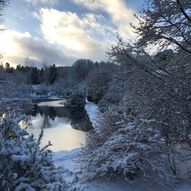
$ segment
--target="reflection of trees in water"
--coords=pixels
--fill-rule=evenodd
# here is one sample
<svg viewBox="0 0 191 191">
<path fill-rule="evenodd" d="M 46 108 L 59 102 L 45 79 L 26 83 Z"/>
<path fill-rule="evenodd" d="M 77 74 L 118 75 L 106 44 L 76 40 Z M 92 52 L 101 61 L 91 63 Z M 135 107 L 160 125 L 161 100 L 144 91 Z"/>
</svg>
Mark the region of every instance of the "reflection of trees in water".
<svg viewBox="0 0 191 191">
<path fill-rule="evenodd" d="M 41 113 L 41 115 L 47 116 L 48 117 L 53 120 L 54 120 L 57 115 L 56 110 L 55 108 L 51 107 L 40 107 L 42 108 Z"/>
<path fill-rule="evenodd" d="M 51 127 L 50 120 L 50 119 L 54 121 L 56 117 L 62 118 L 64 120 L 63 123 L 69 122 L 70 120 L 72 128 L 79 130 L 88 131 L 93 128 L 92 127 L 91 123 L 85 109 L 83 109 L 75 111 L 71 111 L 63 107 L 46 107 L 48 106 L 39 107 L 38 105 L 34 105 L 33 110 L 25 113 L 28 115 L 36 116 L 39 112 L 43 118 L 43 122 L 42 127 L 45 128 Z M 67 119 L 69 120 L 66 120 Z"/>
<path fill-rule="evenodd" d="M 70 124 L 70 119 L 67 117 L 62 117 L 58 119 L 60 120 L 59 121 L 64 124 Z"/>
<path fill-rule="evenodd" d="M 88 131 L 93 128 L 92 127 L 92 126 L 88 116 L 85 110 L 80 110 L 78 111 L 71 111 L 70 114 L 71 124 L 74 129 L 82 130 L 84 131 Z"/>
<path fill-rule="evenodd" d="M 36 116 L 38 112 L 37 113 L 38 109 L 38 106 L 36 104 L 32 104 L 28 109 L 29 110 L 25 111 L 26 115 Z"/>
<path fill-rule="evenodd" d="M 42 128 L 49 128 L 51 126 L 49 122 L 49 118 L 50 119 L 47 115 L 43 115 L 43 123 L 41 127 Z"/>
<path fill-rule="evenodd" d="M 52 107 L 39 107 L 39 112 L 43 118 L 43 121 L 42 128 L 49 128 L 51 127 L 50 120 L 50 119 L 54 121 L 56 116 L 56 112 L 54 108 Z"/>
</svg>

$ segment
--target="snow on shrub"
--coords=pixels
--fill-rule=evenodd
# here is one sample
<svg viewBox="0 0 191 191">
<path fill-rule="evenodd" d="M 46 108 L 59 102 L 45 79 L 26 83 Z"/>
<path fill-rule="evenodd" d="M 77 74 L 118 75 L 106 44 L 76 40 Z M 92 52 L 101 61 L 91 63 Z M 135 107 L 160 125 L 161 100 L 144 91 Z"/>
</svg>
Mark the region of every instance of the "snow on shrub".
<svg viewBox="0 0 191 191">
<path fill-rule="evenodd" d="M 14 120 L 13 115 L 9 115 L 1 118 L 0 123 L 0 184 L 0 190 L 9 191 L 15 190 L 18 191 L 24 190 L 28 191 L 43 190 L 59 191 L 64 190 L 65 183 L 62 179 L 58 170 L 54 166 L 52 161 L 51 152 L 47 149 L 48 145 L 43 148 L 40 148 L 40 142 L 43 134 L 43 130 L 38 140 L 34 139 L 33 135 L 29 135 L 26 130 L 21 128 L 18 123 L 20 119 Z"/>
<path fill-rule="evenodd" d="M 122 120 L 124 118 L 116 111 L 108 112 L 104 118 L 103 124 L 102 124 L 99 132 L 95 132 L 91 133 L 87 142 L 87 146 L 84 151 L 86 154 L 85 160 L 87 171 L 86 175 L 88 179 L 102 176 L 107 177 L 118 176 L 128 180 L 131 180 L 138 177 L 141 177 L 146 179 L 155 177 L 155 181 L 163 183 L 172 176 L 171 170 L 175 170 L 173 164 L 173 154 L 170 149 L 166 144 L 159 131 L 153 127 L 151 129 L 150 121 L 145 120 L 137 122 L 130 123 L 130 122 L 127 123 Z"/>
<path fill-rule="evenodd" d="M 83 93 L 74 91 L 73 93 L 72 91 L 72 93 L 68 99 L 66 103 L 66 107 L 72 110 L 80 109 L 84 108 L 85 102 L 85 95 Z"/>
</svg>

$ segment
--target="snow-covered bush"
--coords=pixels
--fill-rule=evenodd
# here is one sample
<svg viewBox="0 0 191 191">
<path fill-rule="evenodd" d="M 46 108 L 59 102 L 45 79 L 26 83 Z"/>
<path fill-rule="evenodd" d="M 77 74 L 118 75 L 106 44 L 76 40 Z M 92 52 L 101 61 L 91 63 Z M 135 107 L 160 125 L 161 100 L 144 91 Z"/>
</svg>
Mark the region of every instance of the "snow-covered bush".
<svg viewBox="0 0 191 191">
<path fill-rule="evenodd" d="M 85 161 L 87 172 L 87 178 L 94 178 L 102 176 L 109 177 L 116 176 L 116 175 L 125 179 L 131 180 L 135 178 L 141 177 L 146 179 L 154 177 L 155 181 L 163 183 L 168 180 L 168 178 L 172 176 L 172 170 L 174 170 L 173 157 L 173 153 L 170 148 L 166 145 L 165 140 L 161 137 L 161 133 L 153 126 L 151 129 L 150 125 L 152 121 L 143 120 L 136 123 L 125 123 L 123 120 L 123 116 L 118 114 L 118 112 L 113 111 L 105 115 L 103 123 L 100 128 L 100 132 L 95 132 L 89 135 L 89 139 L 87 141 L 87 145 L 84 151 L 86 154 L 84 159 Z"/>
<path fill-rule="evenodd" d="M 87 81 L 87 85 L 86 89 L 87 93 L 87 97 L 88 101 L 92 101 L 96 103 L 97 103 L 102 99 L 106 92 L 108 87 L 108 85 L 111 80 L 111 74 L 108 72 L 100 70 L 96 71 L 94 71 L 90 73 L 86 80 Z"/>
<path fill-rule="evenodd" d="M 164 183 L 173 173 L 176 173 L 176 166 L 174 162 L 173 149 L 167 139 L 175 127 L 178 127 L 176 135 L 180 135 L 184 132 L 180 130 L 185 126 L 182 122 L 184 119 L 182 109 L 176 96 L 170 99 L 170 96 L 173 96 L 172 86 L 169 82 L 172 78 L 164 76 L 162 80 L 153 74 L 156 66 L 144 60 L 142 56 L 131 51 L 130 47 L 123 46 L 112 49 L 112 55 L 121 68 L 121 74 L 118 78 L 114 78 L 108 89 L 102 101 L 100 101 L 99 106 L 104 107 L 103 101 L 105 101 L 106 108 L 102 109 L 104 112 L 104 119 L 99 131 L 91 134 L 87 142 L 87 146 L 85 151 L 89 155 L 85 159 L 87 163 L 87 169 L 91 172 L 90 177 L 103 176 L 113 176 L 117 175 L 126 179 L 132 179 L 136 177 L 150 178 L 155 177 L 156 181 L 160 180 Z M 176 116 L 177 106 L 180 106 L 179 111 L 181 111 L 181 117 L 179 124 L 176 120 L 176 125 L 174 122 Z M 153 67 L 153 71 L 148 71 L 148 66 Z M 182 124 L 180 127 L 180 121 Z M 170 123 L 171 125 L 167 127 Z"/>
<path fill-rule="evenodd" d="M 73 109 L 83 109 L 85 104 L 85 95 L 81 92 L 74 91 L 73 93 L 72 91 L 72 93 L 67 100 L 66 104 L 66 108 L 67 107 L 72 110 Z"/>
<path fill-rule="evenodd" d="M 20 98 L 24 98 L 29 97 L 29 86 L 24 83 L 24 82 L 20 80 L 19 83 L 17 77 L 13 76 L 13 74 L 9 74 L 5 71 L 0 69 L 0 97 L 3 98 Z"/>
<path fill-rule="evenodd" d="M 47 96 L 49 91 L 49 87 L 45 84 L 42 85 L 38 87 L 39 88 L 34 89 L 34 92 L 38 95 L 43 96 Z"/>
<path fill-rule="evenodd" d="M 127 83 L 125 83 L 126 78 L 124 78 L 123 73 L 120 73 L 120 75 L 114 75 L 112 81 L 108 84 L 109 86 L 103 98 L 103 99 L 100 100 L 98 104 L 99 108 L 100 111 L 103 112 L 107 111 L 111 106 L 111 105 L 115 105 L 115 106 L 119 105 L 124 96 L 126 92 L 123 90 L 126 89 Z"/>
<path fill-rule="evenodd" d="M 0 190 L 6 191 L 10 191 L 14 190 L 19 191 L 24 190 L 28 191 L 43 190 L 59 191 L 64 190 L 65 184 L 60 175 L 58 170 L 54 167 L 51 156 L 51 152 L 47 149 L 48 145 L 42 149 L 40 146 L 40 142 L 43 134 L 43 130 L 38 140 L 35 140 L 33 136 L 28 134 L 25 129 L 23 129 L 19 126 L 18 121 L 13 119 L 13 116 L 9 115 L 1 118 L 0 125 L 0 186 Z"/>
<path fill-rule="evenodd" d="M 0 103 L 0 114 L 7 113 L 11 113 L 9 112 L 14 111 L 14 113 L 21 114 L 27 112 L 32 106 L 32 101 L 28 99 L 22 99 L 24 100 L 16 99 L 3 99 Z"/>
</svg>

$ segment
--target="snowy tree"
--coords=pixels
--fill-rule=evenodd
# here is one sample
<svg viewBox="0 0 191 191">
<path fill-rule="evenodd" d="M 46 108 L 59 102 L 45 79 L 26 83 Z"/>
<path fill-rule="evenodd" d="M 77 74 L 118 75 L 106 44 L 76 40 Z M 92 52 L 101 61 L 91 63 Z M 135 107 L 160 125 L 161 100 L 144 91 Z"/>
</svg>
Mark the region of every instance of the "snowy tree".
<svg viewBox="0 0 191 191">
<path fill-rule="evenodd" d="M 4 68 L 0 68 L 0 95 L 2 99 L 19 98 L 27 97 L 29 94 L 29 88 L 25 83 L 26 76 L 22 73 L 18 71 L 19 72 L 11 73 L 7 73 L 5 69 Z"/>
<path fill-rule="evenodd" d="M 102 101 L 107 101 L 107 106 L 103 111 L 104 121 L 99 127 L 99 132 L 92 133 L 88 139 L 86 151 L 89 157 L 87 161 L 87 168 L 91 173 L 90 177 L 116 175 L 116 174 L 124 178 L 131 179 L 138 177 L 149 178 L 154 176 L 156 181 L 160 181 L 164 183 L 170 178 L 177 173 L 176 168 L 176 164 L 177 156 L 174 155 L 176 149 L 173 145 L 184 146 L 187 150 L 190 146 L 191 125 L 190 115 L 191 117 L 190 90 L 191 85 L 190 74 L 190 54 L 180 51 L 169 60 L 168 65 L 164 67 L 156 63 L 156 60 L 151 56 L 141 47 L 137 44 L 129 44 L 120 40 L 118 45 L 113 47 L 109 54 L 112 60 L 115 64 L 119 65 L 120 71 L 113 81 L 115 84 L 111 83 Z M 177 153 L 179 157 L 184 155 Z"/>
<path fill-rule="evenodd" d="M 18 123 L 21 119 L 20 117 L 14 120 L 14 116 L 9 115 L 1 118 L 0 127 L 0 169 L 1 173 L 0 178 L 0 190 L 8 191 L 13 190 L 19 191 L 24 190 L 32 191 L 37 190 L 43 190 L 60 191 L 64 190 L 65 184 L 62 178 L 59 174 L 59 170 L 54 167 L 51 156 L 51 152 L 47 149 L 48 145 L 42 148 L 40 146 L 40 142 L 43 134 L 41 131 L 38 141 L 34 139 L 33 135 L 29 135 L 26 131 L 20 127 Z"/>
<path fill-rule="evenodd" d="M 50 66 L 44 65 L 45 67 L 44 66 L 44 70 L 43 74 L 44 76 L 43 78 L 46 84 L 48 85 L 52 85 L 55 81 L 57 78 L 57 69 L 55 64 L 54 64 Z"/>
<path fill-rule="evenodd" d="M 113 61 L 121 65 L 124 76 L 126 76 L 125 82 L 127 102 L 128 107 L 138 112 L 140 117 L 145 118 L 149 118 L 156 119 L 157 122 L 161 121 L 161 124 L 157 124 L 159 128 L 166 133 L 166 136 L 176 136 L 172 139 L 179 137 L 178 140 L 186 141 L 190 144 L 189 135 L 191 130 L 191 126 L 190 113 L 190 103 L 189 99 L 190 93 L 190 73 L 189 60 L 190 58 L 189 53 L 182 52 L 180 51 L 169 60 L 167 68 L 162 67 L 153 60 L 153 58 L 146 53 L 143 48 L 138 48 L 123 42 L 119 42 L 117 46 L 112 48 L 110 55 Z"/>
<path fill-rule="evenodd" d="M 89 101 L 98 102 L 103 98 L 104 94 L 105 94 L 108 87 L 108 85 L 111 80 L 111 76 L 112 74 L 108 72 L 104 71 L 101 69 L 89 73 L 88 77 L 86 79 L 87 83 L 86 88 L 87 97 Z"/>
<path fill-rule="evenodd" d="M 126 123 L 122 120 L 123 116 L 116 111 L 112 110 L 104 114 L 104 120 L 99 128 L 100 132 L 95 132 L 89 135 L 89 138 L 87 142 L 87 146 L 85 150 L 86 155 L 85 156 L 84 163 L 87 165 L 85 169 L 87 170 L 86 174 L 87 178 L 104 177 L 111 177 L 116 175 L 128 180 L 132 180 L 141 177 L 147 180 L 152 178 L 154 182 L 155 181 L 164 185 L 172 176 L 175 171 L 173 160 L 174 155 L 170 147 L 166 144 L 164 139 L 163 139 L 159 130 L 153 126 L 151 129 L 150 125 L 152 124 L 152 120 L 148 121 L 144 120 L 134 123 L 130 122 Z"/>
<path fill-rule="evenodd" d="M 75 79 L 80 80 L 84 80 L 87 76 L 89 72 L 90 72 L 93 67 L 93 62 L 91 60 L 85 59 L 80 59 L 78 60 L 74 63 L 72 67 L 73 71 L 73 75 Z"/>
<path fill-rule="evenodd" d="M 190 37 L 191 31 L 191 0 L 148 0 L 148 6 L 141 12 L 139 16 L 137 15 L 139 21 L 139 25 L 134 27 L 135 31 L 139 34 L 139 44 L 146 46 L 152 44 L 158 44 L 160 48 L 167 47 L 170 45 L 174 45 L 179 48 L 180 48 L 189 53 L 191 53 L 191 35 Z"/>
</svg>

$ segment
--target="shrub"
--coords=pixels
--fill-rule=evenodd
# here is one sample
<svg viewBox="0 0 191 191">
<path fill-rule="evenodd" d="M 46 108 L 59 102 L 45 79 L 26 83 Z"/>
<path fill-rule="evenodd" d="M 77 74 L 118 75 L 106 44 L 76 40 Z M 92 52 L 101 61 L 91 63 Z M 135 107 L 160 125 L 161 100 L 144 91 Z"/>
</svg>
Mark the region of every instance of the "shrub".
<svg viewBox="0 0 191 191">
<path fill-rule="evenodd" d="M 111 80 L 111 74 L 109 72 L 101 71 L 95 71 L 91 73 L 90 73 L 87 79 L 87 98 L 89 101 L 93 101 L 93 102 L 97 103 L 102 99 L 106 92 L 108 88 L 109 83 Z"/>
<path fill-rule="evenodd" d="M 86 101 L 85 99 L 85 95 L 83 93 L 74 91 L 70 96 L 67 101 L 66 106 L 67 107 L 70 109 L 76 109 L 74 110 L 79 109 L 85 108 L 84 107 Z"/>
<path fill-rule="evenodd" d="M 86 165 L 87 175 L 90 179 L 102 176 L 105 177 L 111 177 L 116 175 L 125 179 L 131 180 L 135 178 L 141 177 L 146 179 L 155 177 L 155 181 L 158 182 L 164 183 L 168 178 L 172 176 L 171 170 L 175 170 L 172 162 L 173 160 L 173 154 L 170 149 L 165 143 L 165 141 L 161 136 L 160 131 L 154 128 L 150 128 L 152 121 L 143 120 L 136 123 L 125 123 L 123 120 L 123 116 L 118 113 L 114 111 L 113 112 L 109 111 L 105 116 L 102 124 L 100 127 L 100 131 L 91 133 L 88 139 L 86 148 L 84 150 L 86 158 L 84 162 Z"/>
<path fill-rule="evenodd" d="M 26 131 L 19 126 L 18 121 L 13 119 L 13 116 L 9 115 L 1 118 L 0 125 L 0 180 L 0 190 L 9 191 L 14 190 L 18 191 L 25 190 L 29 191 L 42 190 L 50 190 L 59 191 L 64 189 L 65 184 L 60 175 L 58 170 L 54 167 L 51 156 L 51 152 L 47 149 L 48 145 L 43 148 L 40 148 L 40 142 L 43 134 L 43 130 L 37 141 L 34 139 L 33 135 L 29 135 Z"/>
</svg>

